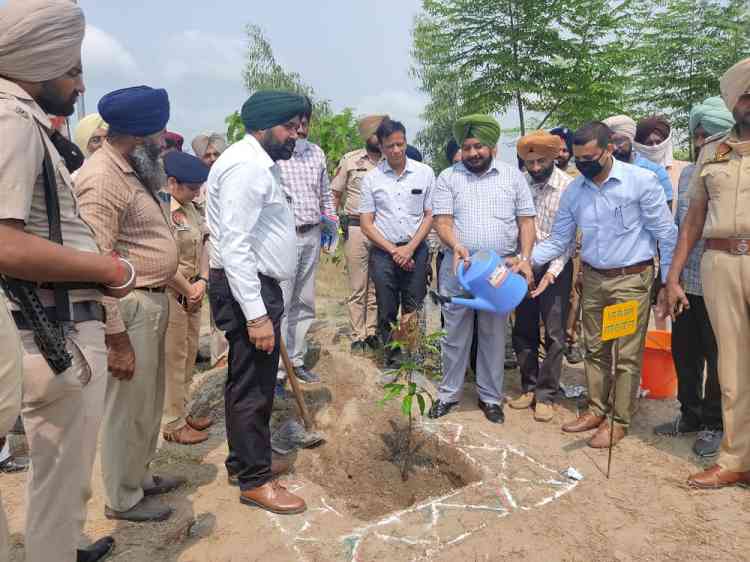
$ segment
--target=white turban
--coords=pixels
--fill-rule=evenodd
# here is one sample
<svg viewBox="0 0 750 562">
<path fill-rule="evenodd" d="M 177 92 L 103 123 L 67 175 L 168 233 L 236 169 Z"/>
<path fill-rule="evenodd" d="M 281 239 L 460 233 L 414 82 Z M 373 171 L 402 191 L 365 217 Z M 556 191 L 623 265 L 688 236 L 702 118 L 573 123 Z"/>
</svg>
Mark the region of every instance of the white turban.
<svg viewBox="0 0 750 562">
<path fill-rule="evenodd" d="M 206 134 L 200 134 L 194 138 L 191 144 L 193 150 L 196 156 L 202 158 L 207 150 L 208 146 L 213 146 L 221 154 L 226 148 L 226 141 L 223 135 L 216 133 L 208 133 Z"/>
<path fill-rule="evenodd" d="M 82 10 L 70 0 L 8 0 L 6 4 L 0 8 L 0 76 L 15 80 L 30 82 L 41 82 L 59 78 L 76 66 L 81 56 L 81 46 L 85 31 L 85 20 Z"/>
<path fill-rule="evenodd" d="M 735 105 L 744 94 L 750 94 L 750 58 L 746 58 L 732 66 L 720 79 L 720 88 L 721 94 L 730 112 L 734 110 Z"/>
<path fill-rule="evenodd" d="M 74 134 L 74 141 L 83 153 L 85 157 L 89 157 L 88 144 L 95 131 L 98 129 L 108 130 L 108 125 L 101 117 L 98 113 L 92 113 L 80 120 L 76 127 Z"/>
<path fill-rule="evenodd" d="M 603 123 L 609 127 L 612 133 L 625 135 L 632 141 L 634 140 L 636 133 L 636 124 L 633 119 L 625 115 L 615 115 L 617 116 L 612 116 L 604 120 Z"/>
</svg>

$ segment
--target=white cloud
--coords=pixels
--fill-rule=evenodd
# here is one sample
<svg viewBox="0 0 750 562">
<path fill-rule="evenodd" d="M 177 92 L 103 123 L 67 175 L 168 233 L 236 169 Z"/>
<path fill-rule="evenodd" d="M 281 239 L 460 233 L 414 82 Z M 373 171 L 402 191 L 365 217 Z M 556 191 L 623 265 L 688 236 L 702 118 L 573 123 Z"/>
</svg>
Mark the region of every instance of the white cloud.
<svg viewBox="0 0 750 562">
<path fill-rule="evenodd" d="M 228 37 L 197 30 L 186 30 L 178 33 L 171 34 L 164 39 L 163 52 L 169 53 L 164 65 L 165 78 L 171 82 L 179 82 L 190 79 L 216 80 L 230 82 L 240 82 L 244 60 L 245 40 L 240 37 Z"/>
<path fill-rule="evenodd" d="M 134 57 L 126 47 L 112 35 L 92 25 L 88 25 L 82 49 L 82 58 L 84 66 L 84 76 L 110 77 L 115 78 L 119 81 L 132 81 L 141 77 L 141 73 Z"/>
<path fill-rule="evenodd" d="M 424 111 L 425 99 L 421 94 L 404 90 L 386 90 L 379 93 L 365 96 L 355 105 L 357 112 L 362 115 L 377 113 L 389 114 L 392 118 L 403 122 L 406 127 L 408 136 L 411 141 L 425 124 L 420 114 Z"/>
</svg>

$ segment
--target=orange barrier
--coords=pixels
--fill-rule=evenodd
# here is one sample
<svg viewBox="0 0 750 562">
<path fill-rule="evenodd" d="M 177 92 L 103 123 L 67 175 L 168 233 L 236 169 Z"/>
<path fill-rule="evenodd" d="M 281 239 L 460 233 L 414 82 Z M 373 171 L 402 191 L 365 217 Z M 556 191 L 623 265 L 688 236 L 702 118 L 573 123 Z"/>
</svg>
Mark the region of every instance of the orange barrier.
<svg viewBox="0 0 750 562">
<path fill-rule="evenodd" d="M 677 376 L 671 353 L 671 332 L 656 330 L 647 332 L 641 376 L 641 388 L 648 391 L 647 398 L 652 399 L 668 399 L 675 398 L 677 394 Z"/>
</svg>

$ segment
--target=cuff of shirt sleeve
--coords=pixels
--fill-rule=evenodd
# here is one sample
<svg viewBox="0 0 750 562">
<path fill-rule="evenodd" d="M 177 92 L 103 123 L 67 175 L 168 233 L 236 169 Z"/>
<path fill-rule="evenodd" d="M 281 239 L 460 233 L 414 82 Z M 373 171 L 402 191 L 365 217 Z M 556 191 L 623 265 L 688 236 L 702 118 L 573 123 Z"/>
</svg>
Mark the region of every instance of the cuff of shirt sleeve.
<svg viewBox="0 0 750 562">
<path fill-rule="evenodd" d="M 552 273 L 556 279 L 564 268 L 567 260 L 564 261 L 560 259 L 554 259 L 551 263 L 546 273 Z"/>
<path fill-rule="evenodd" d="M 127 331 L 126 327 L 120 315 L 118 299 L 111 297 L 103 297 L 103 303 L 106 313 L 106 319 L 105 334 L 107 335 L 123 333 Z"/>
<path fill-rule="evenodd" d="M 257 297 L 259 298 L 248 301 L 244 301 L 241 303 L 241 307 L 247 321 L 253 320 L 267 314 L 266 308 L 261 297 Z"/>
<path fill-rule="evenodd" d="M 662 282 L 666 284 L 667 278 L 671 264 L 672 263 L 667 263 L 661 262 L 660 265 L 660 274 Z"/>
</svg>

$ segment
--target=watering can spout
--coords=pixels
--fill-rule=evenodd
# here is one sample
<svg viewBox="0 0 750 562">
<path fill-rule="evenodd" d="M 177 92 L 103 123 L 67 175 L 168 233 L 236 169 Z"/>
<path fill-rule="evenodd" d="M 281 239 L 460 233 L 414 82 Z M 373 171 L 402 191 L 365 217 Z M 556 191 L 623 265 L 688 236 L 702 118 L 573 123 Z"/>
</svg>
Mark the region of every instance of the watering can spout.
<svg viewBox="0 0 750 562">
<path fill-rule="evenodd" d="M 467 307 L 475 310 L 498 313 L 497 307 L 493 303 L 481 298 L 465 298 L 454 297 L 450 300 L 454 304 Z"/>
</svg>

